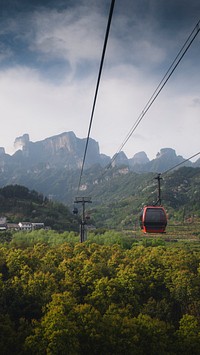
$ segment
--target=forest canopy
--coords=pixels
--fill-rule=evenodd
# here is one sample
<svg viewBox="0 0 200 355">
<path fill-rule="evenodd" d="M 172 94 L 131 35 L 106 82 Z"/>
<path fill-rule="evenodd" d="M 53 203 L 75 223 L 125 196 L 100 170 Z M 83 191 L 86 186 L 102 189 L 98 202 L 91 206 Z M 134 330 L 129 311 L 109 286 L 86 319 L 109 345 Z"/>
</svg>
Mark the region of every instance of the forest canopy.
<svg viewBox="0 0 200 355">
<path fill-rule="evenodd" d="M 0 246 L 0 345 L 2 354 L 120 354 L 185 354 L 199 354 L 200 342 L 200 251 L 187 247 L 143 246 L 137 246 L 133 244 L 131 248 L 127 249 L 115 243 L 108 245 L 98 244 L 94 242 L 79 243 L 74 234 L 66 232 L 63 236 L 66 241 L 59 244 L 50 244 L 45 242 L 44 231 L 32 233 L 32 238 L 40 232 L 40 238 L 30 245 L 15 242 L 5 243 Z M 54 240 L 62 236 L 54 232 Z"/>
</svg>

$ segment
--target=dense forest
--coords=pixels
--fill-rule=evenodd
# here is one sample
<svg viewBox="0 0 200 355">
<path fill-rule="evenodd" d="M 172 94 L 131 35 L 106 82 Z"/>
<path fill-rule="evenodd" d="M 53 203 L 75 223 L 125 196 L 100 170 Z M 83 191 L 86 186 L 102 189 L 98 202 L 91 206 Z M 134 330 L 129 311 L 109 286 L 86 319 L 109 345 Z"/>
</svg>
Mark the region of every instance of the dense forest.
<svg viewBox="0 0 200 355">
<path fill-rule="evenodd" d="M 96 188 L 96 202 L 92 202 L 90 225 L 87 229 L 87 240 L 83 243 L 79 242 L 79 227 L 81 210 L 76 218 L 65 205 L 48 199 L 35 191 L 19 185 L 6 186 L 0 190 L 0 214 L 7 217 L 9 223 L 30 220 L 34 222 L 43 222 L 52 229 L 27 232 L 0 232 L 0 352 L 4 355 L 16 354 L 55 355 L 110 355 L 114 354 L 159 355 L 200 354 L 200 223 L 200 192 L 199 187 L 200 169 L 184 168 L 164 180 L 162 192 L 169 219 L 167 233 L 161 236 L 144 235 L 135 223 L 138 218 L 138 207 L 144 199 L 149 202 L 156 193 L 153 174 L 148 175 L 148 185 L 146 175 L 117 176 Z M 110 224 L 115 230 L 108 230 Z"/>
<path fill-rule="evenodd" d="M 0 340 L 1 354 L 64 354 L 68 355 L 83 354 L 133 354 L 146 355 L 200 354 L 200 248 L 192 248 L 189 244 L 159 245 L 151 246 L 147 243 L 138 244 L 131 237 L 123 239 L 119 232 L 91 233 L 85 243 L 78 243 L 79 236 L 72 232 L 61 233 L 41 230 L 29 233 L 21 232 L 14 234 L 11 242 L 1 243 L 0 250 Z"/>
</svg>

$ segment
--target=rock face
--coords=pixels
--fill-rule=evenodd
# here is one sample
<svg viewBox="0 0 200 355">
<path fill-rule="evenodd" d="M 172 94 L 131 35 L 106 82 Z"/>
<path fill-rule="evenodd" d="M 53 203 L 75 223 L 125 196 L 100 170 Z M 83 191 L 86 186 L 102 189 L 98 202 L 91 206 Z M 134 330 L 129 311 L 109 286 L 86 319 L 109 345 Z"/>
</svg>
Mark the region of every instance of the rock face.
<svg viewBox="0 0 200 355">
<path fill-rule="evenodd" d="M 148 158 L 146 153 L 143 151 L 141 152 L 139 152 L 134 155 L 133 158 L 129 159 L 129 163 L 131 167 L 134 167 L 147 164 L 149 162 L 149 158 Z"/>
<path fill-rule="evenodd" d="M 163 157 L 170 159 L 178 158 L 177 157 L 175 150 L 171 148 L 163 148 L 160 150 L 161 151 L 157 153 L 156 158 L 159 159 Z"/>
<path fill-rule="evenodd" d="M 122 152 L 119 152 L 112 164 L 112 167 L 121 166 L 125 166 L 123 165 L 127 166 L 129 165 L 129 161 L 124 152 L 120 151 Z"/>
<path fill-rule="evenodd" d="M 5 149 L 2 147 L 0 147 L 0 156 L 4 156 L 5 154 Z"/>
<path fill-rule="evenodd" d="M 16 184 L 25 186 L 29 188 L 41 192 L 46 196 L 50 196 L 59 201 L 71 201 L 72 202 L 77 191 L 80 170 L 78 171 L 82 166 L 83 159 L 86 143 L 86 138 L 77 138 L 73 132 L 66 132 L 37 142 L 31 142 L 28 133 L 16 138 L 15 142 L 15 146 L 18 150 L 12 155 L 6 154 L 4 148 L 0 148 L 0 187 Z M 115 167 L 113 176 L 124 175 L 132 171 L 141 173 L 146 172 L 162 173 L 180 163 L 185 159 L 181 156 L 177 156 L 175 150 L 170 148 L 163 148 L 157 153 L 156 158 L 150 161 L 145 152 L 140 152 L 134 155 L 132 159 L 127 158 L 124 152 L 120 152 L 114 161 L 108 156 L 100 154 L 99 145 L 95 140 L 90 138 L 88 142 L 87 152 L 84 167 L 85 177 L 89 184 L 93 182 L 93 178 L 95 175 L 95 183 L 98 182 L 98 171 L 101 176 L 103 170 L 112 162 L 112 166 Z M 83 191 L 88 185 L 84 182 L 81 187 Z M 187 166 L 195 166 L 195 163 L 187 162 Z M 198 159 L 196 166 L 200 164 Z"/>
<path fill-rule="evenodd" d="M 27 134 L 22 135 L 24 136 L 18 137 L 16 138 L 14 144 L 14 146 L 16 150 L 20 149 L 24 149 L 22 148 L 27 145 L 29 141 L 29 135 Z"/>
<path fill-rule="evenodd" d="M 200 158 L 194 163 L 194 167 L 200 167 Z"/>
<path fill-rule="evenodd" d="M 35 142 L 31 142 L 27 133 L 15 139 L 15 146 L 18 150 L 11 156 L 5 153 L 4 148 L 0 147 L 0 172 L 5 174 L 1 176 L 1 183 L 4 184 L 4 181 L 14 181 L 14 176 L 22 176 L 26 173 L 35 172 L 43 174 L 45 170 L 49 169 L 71 171 L 81 168 L 86 144 L 86 138 L 77 138 L 74 132 L 64 132 L 64 133 Z M 177 156 L 175 150 L 171 148 L 163 148 L 157 153 L 156 158 L 150 161 L 145 152 L 136 153 L 131 159 L 128 159 L 124 152 L 119 152 L 114 160 L 108 156 L 100 153 L 98 142 L 91 138 L 89 138 L 84 168 L 86 169 L 97 165 L 104 167 L 108 165 L 112 162 L 112 167 L 127 167 L 131 170 L 137 172 L 157 172 L 161 173 L 184 161 L 183 156 Z M 183 165 L 192 166 L 199 166 L 199 159 L 196 163 L 187 162 Z"/>
<path fill-rule="evenodd" d="M 44 140 L 40 141 L 34 143 L 29 140 L 28 134 L 25 134 L 21 137 L 16 138 L 15 142 L 15 146 L 21 148 L 13 156 L 14 160 L 16 158 L 22 160 L 27 165 L 46 164 L 50 167 L 73 169 L 80 168 L 83 160 L 83 157 L 86 144 L 86 139 L 77 138 L 73 132 L 64 132 L 62 134 L 48 138 Z M 99 149 L 99 145 L 95 140 L 90 138 L 88 145 L 85 166 L 87 168 L 95 164 L 105 165 L 108 160 L 109 162 L 109 157 L 100 154 Z"/>
<path fill-rule="evenodd" d="M 154 159 L 145 165 L 145 169 L 147 169 L 147 171 L 155 172 L 159 172 L 161 173 L 183 162 L 185 160 L 184 159 L 181 155 L 177 156 L 175 150 L 171 148 L 162 148 L 157 154 L 155 159 Z M 193 164 L 189 162 L 183 165 L 191 166 Z"/>
</svg>

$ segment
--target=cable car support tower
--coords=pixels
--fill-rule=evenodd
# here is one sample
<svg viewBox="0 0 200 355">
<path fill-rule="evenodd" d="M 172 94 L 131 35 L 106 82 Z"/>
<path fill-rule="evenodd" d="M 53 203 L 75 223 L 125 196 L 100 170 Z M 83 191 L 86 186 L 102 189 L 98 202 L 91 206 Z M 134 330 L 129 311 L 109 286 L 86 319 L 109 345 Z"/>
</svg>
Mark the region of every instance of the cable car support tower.
<svg viewBox="0 0 200 355">
<path fill-rule="evenodd" d="M 92 197 L 76 197 L 74 203 L 81 203 L 82 205 L 82 215 L 80 225 L 80 241 L 81 243 L 85 241 L 87 237 L 87 233 L 86 226 L 87 222 L 86 222 L 85 205 L 87 203 L 92 203 L 91 198 Z M 73 213 L 76 214 L 78 213 L 78 209 L 76 208 L 75 207 Z"/>
<path fill-rule="evenodd" d="M 156 206 L 157 205 L 161 206 L 161 189 L 160 180 L 162 180 L 161 173 L 158 173 L 157 177 L 154 178 L 158 181 L 158 197 L 156 203 L 154 205 Z"/>
</svg>

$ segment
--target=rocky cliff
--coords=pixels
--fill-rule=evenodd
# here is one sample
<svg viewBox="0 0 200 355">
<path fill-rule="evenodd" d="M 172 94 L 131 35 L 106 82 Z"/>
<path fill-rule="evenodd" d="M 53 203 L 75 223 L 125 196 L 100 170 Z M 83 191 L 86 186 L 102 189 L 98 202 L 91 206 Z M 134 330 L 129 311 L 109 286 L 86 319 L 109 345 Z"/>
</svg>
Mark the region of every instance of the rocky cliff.
<svg viewBox="0 0 200 355">
<path fill-rule="evenodd" d="M 31 142 L 28 134 L 16 138 L 15 142 L 15 146 L 18 150 L 12 155 L 6 154 L 4 148 L 0 148 L 0 187 L 7 185 L 22 185 L 27 187 L 31 190 L 35 190 L 42 193 L 46 196 L 53 196 L 52 198 L 62 202 L 71 201 L 72 202 L 77 192 L 78 181 L 86 143 L 86 139 L 77 138 L 73 132 L 64 132 L 64 133 L 36 142 Z M 109 165 L 111 161 L 113 161 L 114 174 L 110 173 L 110 178 L 123 174 L 126 175 L 131 171 L 140 173 L 145 172 L 152 172 L 161 173 L 185 160 L 182 156 L 177 156 L 175 150 L 168 148 L 162 148 L 155 158 L 151 162 L 148 158 L 145 152 L 136 153 L 131 159 L 128 159 L 124 152 L 120 152 L 114 161 L 109 156 L 100 154 L 99 145 L 95 140 L 90 138 L 85 163 L 83 185 L 81 187 L 83 191 L 90 184 L 97 184 L 99 178 L 105 170 L 104 168 Z M 188 162 L 184 165 L 190 165 L 196 167 L 200 166 L 200 159 L 194 163 Z"/>
<path fill-rule="evenodd" d="M 148 158 L 146 153 L 142 151 L 143 152 L 139 152 L 134 155 L 133 158 L 129 159 L 129 163 L 130 167 L 132 167 L 133 170 L 137 170 L 137 169 L 139 170 L 149 162 L 149 158 Z"/>
<path fill-rule="evenodd" d="M 72 132 L 65 132 L 58 135 L 47 138 L 37 142 L 31 142 L 27 133 L 15 139 L 15 148 L 18 150 L 11 156 L 5 153 L 4 148 L 0 147 L 0 170 L 3 172 L 7 170 L 12 171 L 21 169 L 25 170 L 34 169 L 58 169 L 75 170 L 81 168 L 86 142 L 86 138 L 79 138 Z M 130 170 L 137 172 L 162 172 L 184 161 L 183 157 L 179 155 L 177 157 L 175 149 L 169 148 L 162 148 L 157 154 L 155 159 L 150 161 L 145 152 L 138 152 L 130 159 L 128 159 L 124 152 L 120 152 L 112 162 L 112 167 L 128 166 Z M 98 165 L 104 167 L 111 162 L 111 158 L 104 154 L 100 154 L 99 145 L 94 139 L 90 138 L 89 140 L 85 164 L 85 169 L 90 168 L 94 165 Z M 188 162 L 183 165 L 196 167 L 200 166 L 200 158 L 194 163 Z"/>
<path fill-rule="evenodd" d="M 27 133 L 15 139 L 15 148 L 18 150 L 11 156 L 5 153 L 4 148 L 0 147 L 0 171 L 13 175 L 21 170 L 22 175 L 26 171 L 42 171 L 46 169 L 64 169 L 68 171 L 80 169 L 82 164 L 86 143 L 86 138 L 79 138 L 72 132 L 65 132 L 58 135 L 47 138 L 37 142 L 31 142 Z M 176 151 L 171 148 L 162 148 L 157 154 L 155 159 L 150 161 L 145 152 L 138 152 L 130 159 L 128 159 L 124 152 L 120 152 L 112 162 L 113 167 L 127 166 L 131 170 L 137 172 L 163 172 L 184 161 L 183 156 L 177 156 Z M 90 168 L 95 165 L 98 165 L 104 167 L 111 162 L 111 158 L 108 156 L 100 153 L 99 144 L 94 139 L 90 138 L 88 144 L 88 148 L 85 163 L 85 169 Z M 197 167 L 200 166 L 200 158 L 194 163 L 188 162 L 184 165 Z"/>
<path fill-rule="evenodd" d="M 73 132 L 66 132 L 34 143 L 29 140 L 29 136 L 26 134 L 21 137 L 16 138 L 15 143 L 15 147 L 21 148 L 13 156 L 13 160 L 23 161 L 23 164 L 31 166 L 39 164 L 43 164 L 48 166 L 50 168 L 64 168 L 69 170 L 81 168 L 86 142 L 85 138 L 81 139 L 76 137 Z M 90 167 L 95 164 L 99 164 L 103 166 L 109 162 L 110 158 L 104 155 L 100 154 L 99 148 L 99 144 L 95 140 L 90 138 L 89 141 L 86 158 L 85 165 L 86 168 Z"/>
<path fill-rule="evenodd" d="M 161 172 L 161 173 L 181 163 L 185 160 L 182 156 L 178 155 L 178 157 L 175 150 L 171 148 L 163 148 L 160 150 L 161 151 L 157 153 L 156 158 L 144 165 L 144 169 L 149 172 Z M 187 162 L 183 164 L 186 166 L 192 166 L 192 164 L 191 162 Z"/>
</svg>

